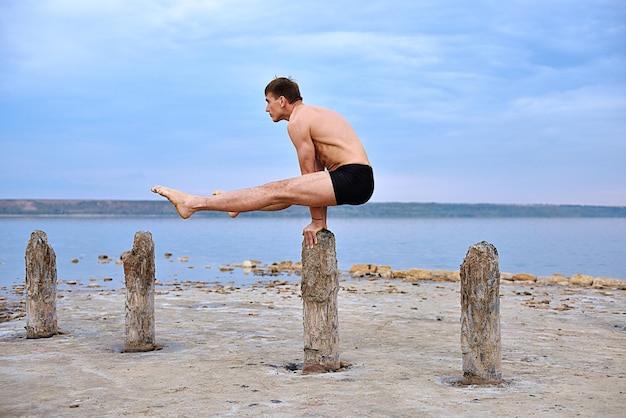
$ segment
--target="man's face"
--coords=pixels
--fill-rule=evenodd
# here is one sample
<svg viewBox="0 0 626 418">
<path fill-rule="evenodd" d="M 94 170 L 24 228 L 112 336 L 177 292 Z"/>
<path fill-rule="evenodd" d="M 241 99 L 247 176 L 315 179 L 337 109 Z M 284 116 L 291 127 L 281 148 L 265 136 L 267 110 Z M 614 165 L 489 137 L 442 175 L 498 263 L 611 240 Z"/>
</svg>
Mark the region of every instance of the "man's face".
<svg viewBox="0 0 626 418">
<path fill-rule="evenodd" d="M 283 105 L 285 98 L 281 96 L 277 98 L 273 94 L 269 93 L 266 96 L 266 103 L 267 103 L 265 111 L 268 112 L 273 121 L 277 122 L 284 119 L 284 112 Z"/>
</svg>

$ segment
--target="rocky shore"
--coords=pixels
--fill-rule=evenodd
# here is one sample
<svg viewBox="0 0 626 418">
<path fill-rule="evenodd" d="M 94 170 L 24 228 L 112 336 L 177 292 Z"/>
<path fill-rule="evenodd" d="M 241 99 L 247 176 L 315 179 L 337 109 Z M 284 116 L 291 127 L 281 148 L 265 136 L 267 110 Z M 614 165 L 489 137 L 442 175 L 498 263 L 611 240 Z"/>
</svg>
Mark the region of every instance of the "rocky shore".
<svg viewBox="0 0 626 418">
<path fill-rule="evenodd" d="M 459 271 L 441 270 L 432 270 L 417 268 L 413 268 L 406 270 L 397 270 L 388 265 L 365 264 L 353 264 L 348 271 L 342 273 L 344 278 L 361 279 L 382 279 L 399 280 L 403 282 L 417 283 L 425 281 L 440 282 L 460 282 L 460 277 Z M 501 285 L 553 286 L 576 287 L 599 289 L 626 290 L 626 281 L 617 278 L 597 277 L 577 273 L 569 278 L 558 273 L 548 276 L 538 276 L 527 273 L 514 273 L 501 272 Z M 294 262 L 289 260 L 264 264 L 258 260 L 246 260 L 241 263 L 222 265 L 217 268 L 222 272 L 228 272 L 241 268 L 245 274 L 250 274 L 261 277 L 281 277 L 288 280 L 292 276 L 300 276 L 302 267 L 300 262 Z M 13 284 L 12 289 L 0 288 L 0 323 L 24 316 L 24 283 Z M 99 263 L 114 263 L 121 264 L 121 260 L 116 260 L 106 255 L 98 255 Z M 59 284 L 74 286 L 79 285 L 78 281 L 64 280 L 59 280 Z M 94 279 L 86 287 L 96 289 L 103 286 Z M 179 282 L 172 282 L 162 283 L 157 280 L 157 286 L 164 286 L 177 285 Z M 177 258 L 179 262 L 185 263 L 189 260 L 185 256 Z M 188 285 L 194 283 L 183 280 L 179 284 Z M 102 282 L 109 282 L 113 279 L 104 277 Z M 173 255 L 166 252 L 165 257 L 169 259 Z M 74 259 L 71 263 L 78 263 L 79 259 Z M 193 282 L 197 284 L 203 282 Z"/>
<path fill-rule="evenodd" d="M 500 276 L 501 280 L 501 284 L 519 284 L 543 286 L 557 285 L 562 286 L 589 287 L 603 289 L 615 289 L 626 290 L 626 281 L 620 279 L 604 277 L 596 277 L 580 274 L 576 274 L 570 277 L 567 277 L 557 273 L 551 276 L 541 277 L 526 273 L 521 273 L 515 274 L 511 273 L 501 272 Z M 351 267 L 349 271 L 350 276 L 359 278 L 368 277 L 377 277 L 389 279 L 401 279 L 408 282 L 430 281 L 441 282 L 456 282 L 460 281 L 460 275 L 459 271 L 438 270 L 430 270 L 417 268 L 413 268 L 408 270 L 394 270 L 389 266 L 382 266 L 371 264 L 356 264 Z"/>
</svg>

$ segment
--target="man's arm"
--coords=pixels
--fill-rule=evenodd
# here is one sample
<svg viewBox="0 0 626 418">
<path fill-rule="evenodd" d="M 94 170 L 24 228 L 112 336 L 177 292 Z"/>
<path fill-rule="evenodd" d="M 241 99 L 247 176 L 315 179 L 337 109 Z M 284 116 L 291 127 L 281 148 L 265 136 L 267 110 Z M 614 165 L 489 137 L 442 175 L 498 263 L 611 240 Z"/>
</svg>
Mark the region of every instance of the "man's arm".
<svg viewBox="0 0 626 418">
<path fill-rule="evenodd" d="M 302 175 L 325 170 L 324 164 L 317 158 L 314 143 L 308 127 L 297 123 L 290 123 L 288 126 L 288 132 L 296 151 Z M 309 207 L 312 221 L 303 231 L 304 236 L 308 247 L 312 247 L 317 241 L 316 233 L 320 230 L 327 228 L 326 220 L 327 218 L 327 207 Z"/>
<path fill-rule="evenodd" d="M 327 207 L 309 207 L 313 223 L 323 224 L 322 229 L 327 227 L 326 225 Z M 315 167 L 314 171 L 324 171 L 325 169 L 324 165 L 319 159 L 315 158 Z M 304 172 L 301 174 L 305 174 Z"/>
</svg>

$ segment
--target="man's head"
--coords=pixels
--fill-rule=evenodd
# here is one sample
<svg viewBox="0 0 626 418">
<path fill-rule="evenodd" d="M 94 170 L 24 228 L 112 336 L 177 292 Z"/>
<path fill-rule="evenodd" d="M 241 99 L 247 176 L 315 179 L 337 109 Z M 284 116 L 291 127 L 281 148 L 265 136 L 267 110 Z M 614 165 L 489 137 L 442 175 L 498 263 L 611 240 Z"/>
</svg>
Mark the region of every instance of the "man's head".
<svg viewBox="0 0 626 418">
<path fill-rule="evenodd" d="M 265 87 L 265 96 L 267 105 L 266 110 L 274 122 L 277 122 L 283 120 L 289 120 L 292 111 L 295 103 L 302 100 L 300 93 L 298 84 L 289 78 L 281 77 L 273 80 Z"/>
<path fill-rule="evenodd" d="M 300 93 L 298 84 L 294 81 L 289 78 L 283 77 L 277 77 L 268 84 L 265 89 L 265 96 L 271 94 L 274 98 L 278 98 L 282 96 L 286 98 L 288 103 L 292 103 L 299 100 L 302 100 Z"/>
</svg>

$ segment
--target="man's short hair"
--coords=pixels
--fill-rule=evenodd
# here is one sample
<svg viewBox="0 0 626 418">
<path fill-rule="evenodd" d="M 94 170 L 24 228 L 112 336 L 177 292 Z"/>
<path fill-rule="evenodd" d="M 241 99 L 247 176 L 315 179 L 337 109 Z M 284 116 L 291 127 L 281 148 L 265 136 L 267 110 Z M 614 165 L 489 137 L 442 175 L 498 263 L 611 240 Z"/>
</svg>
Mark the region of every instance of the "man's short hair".
<svg viewBox="0 0 626 418">
<path fill-rule="evenodd" d="M 271 93 L 273 95 L 277 98 L 281 96 L 285 97 L 289 103 L 292 103 L 299 100 L 302 100 L 300 93 L 298 84 L 290 78 L 282 77 L 277 77 L 268 84 L 265 89 L 265 94 L 266 96 Z"/>
</svg>

